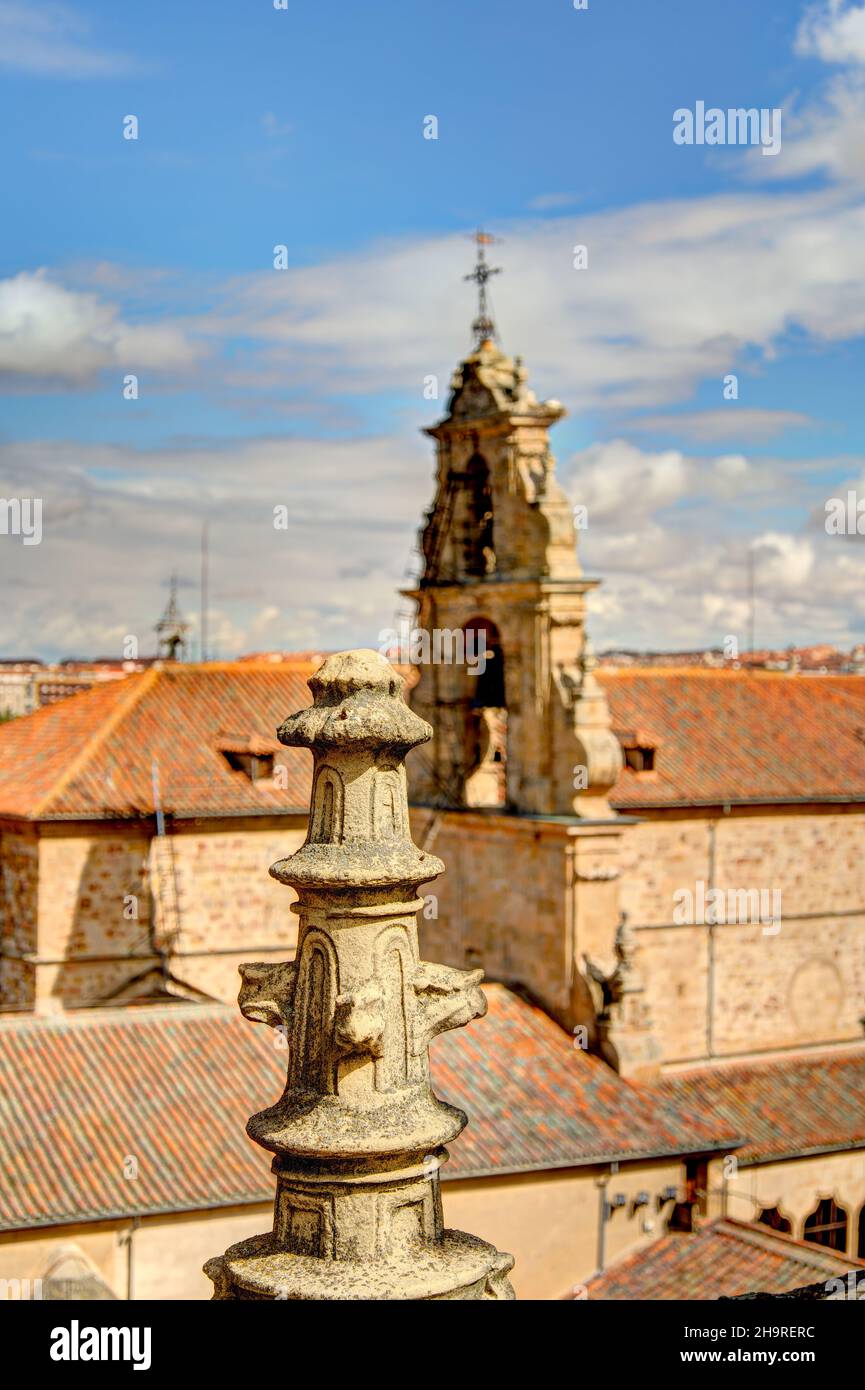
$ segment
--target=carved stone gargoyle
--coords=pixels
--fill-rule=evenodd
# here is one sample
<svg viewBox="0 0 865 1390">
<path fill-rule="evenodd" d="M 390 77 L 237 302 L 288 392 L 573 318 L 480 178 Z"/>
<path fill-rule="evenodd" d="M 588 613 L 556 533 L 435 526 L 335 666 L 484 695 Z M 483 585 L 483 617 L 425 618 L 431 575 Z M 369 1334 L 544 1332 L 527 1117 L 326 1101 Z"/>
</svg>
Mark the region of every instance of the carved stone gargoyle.
<svg viewBox="0 0 865 1390">
<path fill-rule="evenodd" d="M 428 962 L 421 962 L 413 982 L 421 1009 L 425 1036 L 417 1042 L 419 1051 L 437 1034 L 466 1024 L 476 1018 L 484 1016 L 487 1010 L 487 1000 L 480 987 L 484 970 L 478 969 L 467 971 Z"/>
<path fill-rule="evenodd" d="M 622 912 L 615 939 L 615 965 L 611 972 L 605 972 L 587 956 L 584 957 L 586 979 L 595 1004 L 600 1055 L 619 1073 L 648 1081 L 658 1072 L 660 1048 L 654 1033 L 651 1011 L 646 1000 L 644 984 L 636 960 L 638 953 L 636 935 L 628 923 L 627 914 Z"/>
<path fill-rule="evenodd" d="M 239 965 L 242 981 L 238 1001 L 241 1012 L 248 1020 L 265 1023 L 270 1026 L 287 1028 L 291 1026 L 293 1002 L 296 984 L 297 968 L 295 962 L 253 962 Z"/>
</svg>

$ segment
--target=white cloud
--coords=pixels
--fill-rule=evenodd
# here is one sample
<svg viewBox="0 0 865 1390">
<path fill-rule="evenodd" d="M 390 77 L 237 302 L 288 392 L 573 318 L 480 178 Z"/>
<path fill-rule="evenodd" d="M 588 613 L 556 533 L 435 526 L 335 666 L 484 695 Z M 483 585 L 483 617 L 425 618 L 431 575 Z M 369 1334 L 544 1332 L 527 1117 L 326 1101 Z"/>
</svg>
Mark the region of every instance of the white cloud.
<svg viewBox="0 0 865 1390">
<path fill-rule="evenodd" d="M 181 576 L 180 605 L 193 624 L 198 603 L 198 557 L 202 519 L 210 520 L 211 651 L 227 655 L 263 648 L 314 649 L 376 644 L 378 631 L 393 624 L 411 542 L 430 493 L 430 474 L 422 442 L 385 438 L 327 441 L 287 436 L 138 450 L 114 445 L 50 441 L 0 444 L 2 495 L 43 498 L 43 539 L 39 546 L 23 547 L 16 537 L 0 537 L 0 589 L 9 599 L 0 609 L 0 652 L 37 651 L 41 654 L 117 654 L 123 634 L 136 634 L 143 654 L 154 650 L 153 626 L 164 606 L 166 578 L 176 569 Z M 274 527 L 274 507 L 286 507 L 287 529 Z"/>
<path fill-rule="evenodd" d="M 828 63 L 865 63 L 865 5 L 850 4 L 847 0 L 822 0 L 822 3 L 810 6 L 801 20 L 796 39 L 795 50 L 803 56 L 816 56 Z"/>
<path fill-rule="evenodd" d="M 602 578 L 602 587 L 590 598 L 592 632 L 599 647 L 625 645 L 645 649 L 701 648 L 720 644 L 726 635 L 736 635 L 743 646 L 748 641 L 749 599 L 749 554 L 753 555 L 758 643 L 785 647 L 789 642 L 833 641 L 848 647 L 861 640 L 865 614 L 865 544 L 847 537 L 827 537 L 823 524 L 826 474 L 839 478 L 839 464 L 826 460 L 813 461 L 824 482 L 814 481 L 807 469 L 783 459 L 753 461 L 735 453 L 706 460 L 671 451 L 654 454 L 618 440 L 581 451 L 563 472 L 572 501 L 588 505 L 588 527 L 579 534 L 580 555 L 587 573 Z M 797 531 L 788 525 L 790 514 L 803 517 L 808 530 Z M 828 491 L 842 492 L 846 484 L 834 482 Z M 746 516 L 750 531 L 740 528 Z"/>
<path fill-rule="evenodd" d="M 847 187 L 803 192 L 740 192 L 687 201 L 658 202 L 610 212 L 516 221 L 502 228 L 507 240 L 505 274 L 495 280 L 495 306 L 503 345 L 524 355 L 536 390 L 565 400 L 570 408 L 658 409 L 691 398 L 701 383 L 715 381 L 720 404 L 723 377 L 778 354 L 792 328 L 817 342 L 850 339 L 865 333 L 865 210 Z M 103 293 L 123 297 L 123 278 L 100 266 L 100 282 L 76 291 L 28 271 L 8 284 L 6 322 L 0 319 L 0 363 L 21 376 L 52 371 L 79 383 L 102 365 L 124 365 L 133 349 L 169 368 L 191 363 L 196 341 L 231 350 L 208 366 L 208 385 L 245 408 L 268 391 L 284 407 L 287 382 L 306 402 L 402 393 L 414 398 L 421 419 L 441 409 L 423 400 L 424 378 L 437 375 L 442 403 L 456 357 L 470 347 L 473 292 L 461 282 L 467 266 L 465 237 L 457 234 L 381 243 L 316 265 L 270 270 L 203 288 L 215 308 L 194 318 L 189 312 L 189 285 L 165 276 L 159 301 L 179 303 L 173 319 L 129 325 Z M 589 246 L 589 269 L 574 270 L 572 248 L 578 241 Z M 769 412 L 751 422 L 768 433 Z"/>
<path fill-rule="evenodd" d="M 105 444 L 10 443 L 0 446 L 4 494 L 43 497 L 43 542 L 26 549 L 13 538 L 0 539 L 0 588 L 9 599 L 0 609 L 0 648 L 4 653 L 117 654 L 124 634 L 135 633 L 144 653 L 154 649 L 153 625 L 165 605 L 167 577 L 180 571 L 180 605 L 196 630 L 200 521 L 209 519 L 211 558 L 210 649 L 224 656 L 265 649 L 325 649 L 376 644 L 379 631 L 394 624 L 410 548 L 431 492 L 431 451 L 423 441 L 390 436 L 328 442 L 287 436 L 138 450 Z M 754 547 L 759 642 L 835 640 L 848 647 L 861 638 L 865 614 L 865 543 L 824 533 L 823 498 L 843 494 L 853 461 L 815 461 L 821 483 L 786 459 L 752 461 L 739 453 L 699 459 L 675 450 L 644 452 L 625 440 L 584 449 L 559 470 L 573 500 L 589 504 L 589 526 L 578 535 L 583 566 L 604 583 L 592 602 L 592 632 L 598 646 L 684 647 L 713 645 L 732 632 L 747 641 L 747 550 Z M 287 530 L 273 527 L 276 505 L 286 507 Z M 810 519 L 808 530 L 796 530 L 796 516 Z"/>
<path fill-rule="evenodd" d="M 865 184 L 865 5 L 842 0 L 821 0 L 807 8 L 797 31 L 794 48 L 800 56 L 813 57 L 842 68 L 801 108 L 795 95 L 785 102 L 783 146 L 779 157 L 769 161 L 751 156 L 746 163 L 749 176 L 762 181 L 797 179 L 818 172 L 839 183 Z"/>
<path fill-rule="evenodd" d="M 686 496 L 689 483 L 689 469 L 683 454 L 674 450 L 651 455 L 622 439 L 592 445 L 571 461 L 576 476 L 572 491 L 574 501 L 587 507 L 590 526 L 596 521 L 626 515 L 629 523 L 652 514 L 657 508 Z"/>
<path fill-rule="evenodd" d="M 621 438 L 597 443 L 571 457 L 559 471 L 575 503 L 587 507 L 590 533 L 597 526 L 613 534 L 612 544 L 620 544 L 636 524 L 641 528 L 641 539 L 637 546 L 636 562 L 653 535 L 660 540 L 665 533 L 659 515 L 668 515 L 670 508 L 679 507 L 690 528 L 700 530 L 714 517 L 716 527 L 719 507 L 759 498 L 772 487 L 772 465 L 754 464 L 741 454 L 720 455 L 711 459 L 690 457 L 675 449 L 652 454 Z M 709 510 L 695 521 L 694 506 L 705 503 Z"/>
<path fill-rule="evenodd" d="M 865 181 L 865 75 L 854 69 L 837 74 L 800 113 L 793 105 L 785 118 L 785 134 L 781 154 L 771 161 L 750 159 L 749 175 L 764 180 L 786 180 L 797 179 L 819 171 L 835 182 L 862 186 Z"/>
<path fill-rule="evenodd" d="M 759 572 L 762 582 L 771 589 L 781 591 L 789 597 L 792 591 L 800 590 L 811 578 L 815 563 L 814 545 L 809 538 L 774 532 L 767 532 L 756 537 L 752 544 L 754 555 L 755 571 Z"/>
<path fill-rule="evenodd" d="M 94 78 L 121 75 L 133 70 L 136 66 L 128 56 L 102 49 L 89 42 L 89 20 L 77 10 L 64 4 L 30 0 L 0 0 L 0 68 L 20 71 L 34 75 L 64 78 Z"/>
<path fill-rule="evenodd" d="M 686 442 L 710 443 L 722 440 L 734 440 L 752 444 L 765 441 L 792 428 L 806 427 L 815 423 L 804 413 L 793 411 L 755 408 L 730 403 L 724 409 L 637 417 L 627 423 L 629 429 L 667 435 Z"/>
<path fill-rule="evenodd" d="M 816 341 L 850 338 L 865 333 L 865 242 L 862 207 L 843 191 L 832 189 L 791 193 L 738 193 L 688 201 L 655 203 L 611 212 L 515 222 L 501 229 L 507 241 L 506 272 L 494 284 L 497 321 L 504 346 L 525 356 L 534 386 L 580 410 L 588 407 L 653 408 L 688 399 L 703 381 L 716 380 L 720 402 L 723 377 L 746 359 L 772 358 L 794 326 Z M 213 314 L 196 325 L 202 333 L 252 344 L 233 358 L 234 381 L 245 388 L 282 389 L 288 379 L 314 395 L 412 392 L 421 407 L 424 377 L 437 374 L 443 397 L 459 344 L 469 347 L 468 328 L 474 309 L 471 292 L 459 283 L 467 265 L 464 237 L 455 235 L 374 245 L 357 254 L 281 272 L 271 271 L 232 282 Z M 589 246 L 589 269 L 574 270 L 572 248 L 578 241 Z"/>
<path fill-rule="evenodd" d="M 16 377 L 54 378 L 76 385 L 90 382 L 101 368 L 112 367 L 129 373 L 147 369 L 163 372 L 192 366 L 202 351 L 182 329 L 168 321 L 129 325 L 120 318 L 117 307 L 91 293 L 70 290 L 48 277 L 47 271 L 23 272 L 0 282 L 0 372 Z"/>
</svg>

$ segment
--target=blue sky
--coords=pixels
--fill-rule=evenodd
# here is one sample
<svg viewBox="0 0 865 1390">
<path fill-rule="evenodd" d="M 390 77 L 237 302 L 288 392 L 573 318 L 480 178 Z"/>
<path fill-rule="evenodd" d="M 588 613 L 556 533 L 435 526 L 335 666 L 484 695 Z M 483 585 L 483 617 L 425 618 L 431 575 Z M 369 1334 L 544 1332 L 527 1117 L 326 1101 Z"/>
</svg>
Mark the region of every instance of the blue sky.
<svg viewBox="0 0 865 1390">
<path fill-rule="evenodd" d="M 112 654 L 130 632 L 149 650 L 169 571 L 178 569 L 193 620 L 199 526 L 209 520 L 213 547 L 212 631 L 220 651 L 371 644 L 394 617 L 395 596 L 431 486 L 432 455 L 417 431 L 443 408 L 421 394 L 425 375 L 447 376 L 470 345 L 469 231 L 480 223 L 502 236 L 493 298 L 504 348 L 524 354 L 536 392 L 563 400 L 571 414 L 553 438 L 562 479 L 591 516 L 580 545 L 586 569 L 605 580 L 592 618 L 597 645 L 707 646 L 744 627 L 747 548 L 756 551 L 760 642 L 865 640 L 863 538 L 824 536 L 824 500 L 861 481 L 865 347 L 865 6 L 845 0 L 646 4 L 644 0 L 455 4 L 242 3 L 29 5 L 0 0 L 0 115 L 5 209 L 0 268 L 0 494 L 44 497 L 44 539 L 37 548 L 0 536 L 0 580 L 15 599 L 0 616 L 0 653 Z M 673 111 L 696 104 L 782 110 L 782 152 L 674 144 Z M 289 532 L 273 532 L 274 505 L 290 506 Z M 722 379 L 739 375 L 739 401 L 723 401 Z M 589 246 L 589 268 L 573 270 L 572 247 Z M 122 399 L 128 372 L 139 376 L 139 399 Z M 139 118 L 138 140 L 121 138 L 127 114 Z M 288 269 L 272 268 L 274 245 L 288 247 Z M 422 138 L 426 115 L 438 117 L 438 139 Z"/>
</svg>

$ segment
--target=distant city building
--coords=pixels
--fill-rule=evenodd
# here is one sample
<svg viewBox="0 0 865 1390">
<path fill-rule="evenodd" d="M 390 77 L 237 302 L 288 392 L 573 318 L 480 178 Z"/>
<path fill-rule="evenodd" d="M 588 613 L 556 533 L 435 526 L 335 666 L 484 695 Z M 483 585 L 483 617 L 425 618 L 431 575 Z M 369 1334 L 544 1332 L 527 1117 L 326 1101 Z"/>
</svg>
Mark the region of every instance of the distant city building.
<svg viewBox="0 0 865 1390">
<path fill-rule="evenodd" d="M 745 651 L 729 658 L 721 648 L 668 651 L 646 651 L 624 648 L 609 648 L 599 654 L 598 661 L 602 667 L 679 667 L 704 666 L 713 669 L 760 669 L 811 674 L 844 673 L 865 675 L 865 645 L 858 644 L 848 653 L 829 644 L 819 644 L 807 647 Z"/>
<path fill-rule="evenodd" d="M 165 611 L 155 626 L 159 655 L 132 659 L 105 657 L 86 659 L 67 658 L 55 663 L 47 663 L 38 658 L 0 658 L 0 720 L 19 717 L 48 705 L 90 689 L 101 682 L 117 680 L 147 670 L 154 665 L 180 660 L 185 653 L 189 624 L 182 619 L 177 602 L 177 577 L 172 575 L 169 598 Z"/>
<path fill-rule="evenodd" d="M 130 674 L 143 671 L 153 664 L 154 658 L 125 661 L 112 658 L 98 658 L 91 660 L 66 660 L 56 663 L 46 663 L 37 659 L 23 660 L 12 658 L 0 658 L 0 718 L 14 718 L 90 689 L 98 683 L 121 679 Z"/>
</svg>

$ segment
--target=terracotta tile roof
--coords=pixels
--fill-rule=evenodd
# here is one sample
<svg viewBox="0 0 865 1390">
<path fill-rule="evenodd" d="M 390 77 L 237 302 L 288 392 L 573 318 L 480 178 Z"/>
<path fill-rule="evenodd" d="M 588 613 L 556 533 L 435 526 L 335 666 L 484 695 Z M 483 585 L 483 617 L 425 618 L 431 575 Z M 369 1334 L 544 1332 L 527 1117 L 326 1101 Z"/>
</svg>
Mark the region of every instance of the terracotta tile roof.
<svg viewBox="0 0 865 1390">
<path fill-rule="evenodd" d="M 203 667 L 180 665 L 154 669 L 103 685 L 0 726 L 0 815 L 39 819 L 134 817 L 154 812 L 152 761 L 157 760 L 162 808 L 177 817 L 305 811 L 309 800 L 311 760 L 305 750 L 282 748 L 274 732 L 287 715 L 311 701 L 306 682 L 313 667 L 302 661 L 296 664 L 213 663 Z M 267 780 L 253 784 L 244 771 L 233 770 L 223 754 L 245 750 L 255 753 L 273 752 L 276 767 L 285 767 L 284 787 Z"/>
<path fill-rule="evenodd" d="M 79 1012 L 54 1019 L 10 1018 L 0 1021 L 0 1229 L 266 1201 L 273 1195 L 268 1156 L 246 1138 L 245 1125 L 251 1111 L 271 1103 L 284 1087 L 287 1056 L 268 1029 L 248 1023 L 230 1005 L 158 1006 Z M 579 1165 L 596 1159 L 701 1150 L 709 1141 L 701 1126 L 686 1125 L 615 1075 L 602 1062 L 573 1049 L 571 1039 L 543 1013 L 499 985 L 488 987 L 489 1013 L 484 1021 L 435 1040 L 432 1051 L 433 1080 L 440 1093 L 469 1112 L 471 1126 L 453 1146 L 445 1175 L 450 1178 Z M 124 1178 L 126 1156 L 138 1159 L 138 1177 Z"/>
<path fill-rule="evenodd" d="M 308 754 L 279 746 L 274 731 L 287 714 L 311 702 L 306 682 L 318 662 L 302 656 L 293 660 L 179 665 L 153 669 L 104 685 L 0 726 L 0 815 L 28 818 L 114 818 L 153 813 L 151 759 L 158 759 L 163 807 L 177 816 L 247 814 L 306 809 L 310 787 Z M 802 677 L 762 672 L 631 669 L 623 671 L 598 670 L 608 695 L 614 727 L 623 741 L 647 743 L 656 748 L 654 771 L 639 773 L 624 771 L 611 799 L 622 812 L 666 806 L 788 800 L 865 802 L 865 676 Z M 286 771 L 286 788 L 251 782 L 243 771 L 232 771 L 223 753 L 271 752 Z"/>
<path fill-rule="evenodd" d="M 433 1076 L 442 1094 L 468 1112 L 471 1123 L 456 1145 L 449 1166 L 453 1176 L 564 1166 L 610 1159 L 719 1149 L 739 1135 L 711 1118 L 692 1123 L 667 1102 L 626 1082 L 599 1058 L 574 1048 L 573 1038 L 540 1009 L 501 985 L 486 985 L 490 1014 L 476 1027 L 452 1031 L 435 1040 L 432 1052 Z"/>
<path fill-rule="evenodd" d="M 699 1068 L 667 1076 L 651 1088 L 681 1114 L 693 1114 L 705 1124 L 725 1125 L 746 1138 L 746 1142 L 736 1153 L 740 1163 L 748 1164 L 798 1154 L 865 1147 L 865 1047 L 849 1052 Z"/>
<path fill-rule="evenodd" d="M 55 1020 L 5 1020 L 0 1025 L 0 1227 L 8 1229 L 60 1222 L 228 1205 L 267 1197 L 267 1164 L 245 1135 L 241 1083 L 248 1096 L 260 1082 L 271 1093 L 281 1066 L 273 1047 L 263 1050 L 252 1029 L 237 1025 L 228 1006 L 172 1007 L 71 1015 Z M 137 1161 L 138 1176 L 126 1178 L 123 1170 L 129 1157 Z"/>
<path fill-rule="evenodd" d="M 811 1243 L 799 1241 L 758 1224 L 724 1218 L 705 1224 L 696 1234 L 667 1233 L 647 1248 L 621 1261 L 588 1283 L 588 1300 L 712 1300 L 751 1292 L 784 1293 L 814 1282 L 841 1277 L 850 1269 L 865 1269 L 865 1262 Z"/>
<path fill-rule="evenodd" d="M 611 798 L 617 809 L 630 810 L 659 806 L 748 802 L 846 800 L 865 802 L 865 677 L 850 675 L 804 676 L 765 672 L 646 669 L 598 670 L 597 675 L 608 696 L 614 728 L 622 741 L 649 742 L 657 749 L 652 772 L 624 771 Z"/>
</svg>

